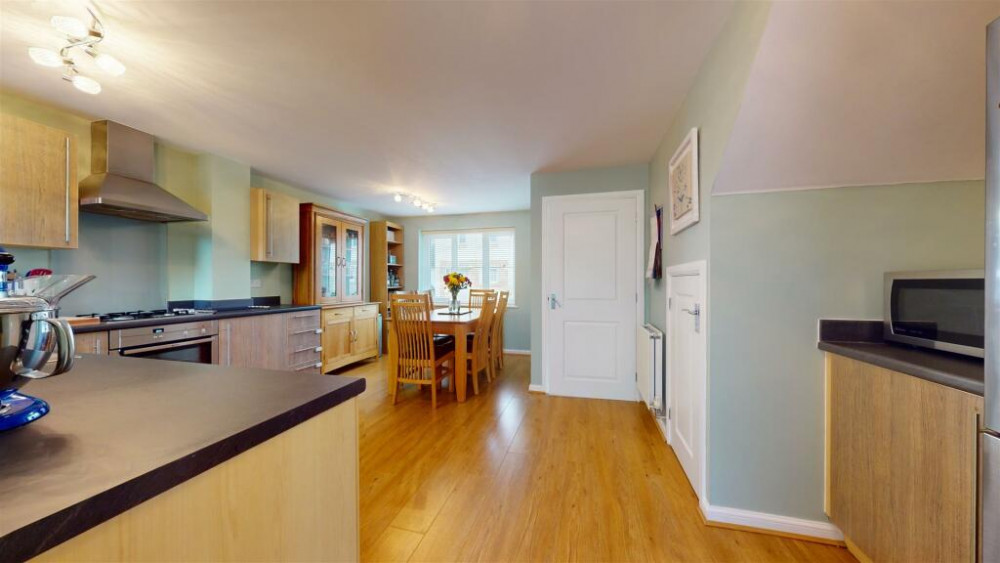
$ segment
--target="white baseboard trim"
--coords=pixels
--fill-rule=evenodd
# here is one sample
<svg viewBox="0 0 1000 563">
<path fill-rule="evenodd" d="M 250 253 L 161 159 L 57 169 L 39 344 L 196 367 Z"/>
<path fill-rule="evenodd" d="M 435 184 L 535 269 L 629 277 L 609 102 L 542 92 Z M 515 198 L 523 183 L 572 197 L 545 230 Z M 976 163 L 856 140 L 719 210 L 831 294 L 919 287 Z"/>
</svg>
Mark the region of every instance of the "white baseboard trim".
<svg viewBox="0 0 1000 563">
<path fill-rule="evenodd" d="M 809 520 L 785 516 L 727 507 L 711 506 L 703 498 L 700 503 L 700 508 L 706 520 L 710 523 L 728 524 L 802 536 L 817 538 L 830 541 L 844 541 L 844 536 L 837 526 L 830 522 Z"/>
<path fill-rule="evenodd" d="M 530 350 L 505 349 L 503 352 L 508 355 L 519 355 L 530 356 L 531 354 Z"/>
<path fill-rule="evenodd" d="M 543 394 L 547 393 L 547 391 L 543 385 L 535 384 L 529 384 L 529 392 L 539 393 L 543 393 Z"/>
</svg>

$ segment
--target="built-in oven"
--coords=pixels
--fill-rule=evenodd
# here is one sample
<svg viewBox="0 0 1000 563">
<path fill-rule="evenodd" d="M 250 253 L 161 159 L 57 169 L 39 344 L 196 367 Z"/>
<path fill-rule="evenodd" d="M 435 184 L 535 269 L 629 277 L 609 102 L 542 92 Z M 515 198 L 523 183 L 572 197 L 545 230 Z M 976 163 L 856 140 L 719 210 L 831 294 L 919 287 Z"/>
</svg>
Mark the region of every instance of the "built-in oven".
<svg viewBox="0 0 1000 563">
<path fill-rule="evenodd" d="M 110 333 L 109 343 L 112 354 L 118 354 L 122 356 L 212 364 L 218 363 L 218 321 L 199 321 L 193 322 L 113 330 Z"/>
</svg>

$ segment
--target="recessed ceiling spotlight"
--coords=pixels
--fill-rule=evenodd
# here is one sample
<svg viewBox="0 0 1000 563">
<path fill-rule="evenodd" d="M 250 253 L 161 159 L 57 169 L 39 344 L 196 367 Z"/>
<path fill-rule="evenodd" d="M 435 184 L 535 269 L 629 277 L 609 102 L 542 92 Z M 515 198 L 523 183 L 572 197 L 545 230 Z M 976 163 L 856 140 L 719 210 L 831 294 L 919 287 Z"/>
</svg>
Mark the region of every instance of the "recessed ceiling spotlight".
<svg viewBox="0 0 1000 563">
<path fill-rule="evenodd" d="M 413 204 L 414 206 L 419 208 L 423 206 L 423 202 L 418 198 L 415 198 L 413 202 Z"/>
<path fill-rule="evenodd" d="M 393 198 L 395 202 L 397 202 L 398 203 L 403 201 L 403 197 L 400 193 L 396 193 Z"/>
<path fill-rule="evenodd" d="M 432 205 L 429 205 L 425 207 L 425 208 L 428 213 L 433 213 L 435 209 L 436 208 Z"/>
</svg>

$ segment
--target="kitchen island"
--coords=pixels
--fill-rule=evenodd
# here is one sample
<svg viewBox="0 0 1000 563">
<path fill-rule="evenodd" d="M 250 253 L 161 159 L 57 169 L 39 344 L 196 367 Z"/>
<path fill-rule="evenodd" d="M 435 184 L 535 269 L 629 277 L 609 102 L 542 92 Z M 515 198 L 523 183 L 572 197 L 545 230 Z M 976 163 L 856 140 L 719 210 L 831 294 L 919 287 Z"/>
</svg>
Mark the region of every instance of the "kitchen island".
<svg viewBox="0 0 1000 563">
<path fill-rule="evenodd" d="M 356 398 L 366 387 L 363 379 L 115 357 L 86 356 L 67 374 L 34 382 L 23 390 L 50 402 L 51 413 L 23 428 L 0 434 L 0 560 L 143 560 L 357 560 L 358 554 L 358 434 Z"/>
</svg>

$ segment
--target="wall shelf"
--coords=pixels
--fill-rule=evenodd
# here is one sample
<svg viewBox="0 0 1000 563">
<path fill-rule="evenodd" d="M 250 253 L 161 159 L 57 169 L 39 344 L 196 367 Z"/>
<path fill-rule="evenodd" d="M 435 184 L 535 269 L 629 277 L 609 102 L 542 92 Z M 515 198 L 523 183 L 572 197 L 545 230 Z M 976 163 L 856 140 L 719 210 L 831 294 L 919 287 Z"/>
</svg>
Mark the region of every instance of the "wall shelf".
<svg viewBox="0 0 1000 563">
<path fill-rule="evenodd" d="M 370 223 L 371 249 L 370 261 L 372 265 L 371 288 L 371 300 L 379 303 L 379 309 L 385 319 L 390 319 L 390 313 L 388 309 L 390 293 L 402 291 L 405 286 L 403 265 L 404 259 L 403 229 L 401 225 L 388 221 L 378 221 Z M 383 323 L 383 333 L 382 337 L 383 347 L 387 346 L 388 336 L 388 328 L 387 323 Z M 390 286 L 390 280 L 393 276 L 399 282 Z M 395 257 L 395 262 L 390 262 L 390 255 Z M 385 264 L 381 267 L 376 267 L 375 264 Z"/>
</svg>

